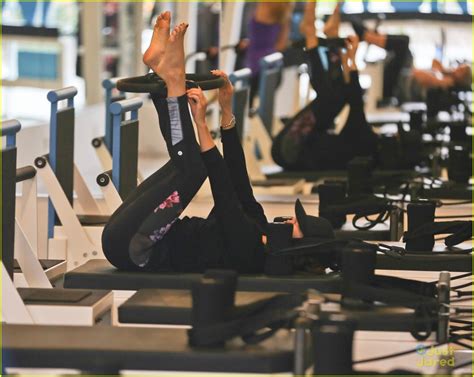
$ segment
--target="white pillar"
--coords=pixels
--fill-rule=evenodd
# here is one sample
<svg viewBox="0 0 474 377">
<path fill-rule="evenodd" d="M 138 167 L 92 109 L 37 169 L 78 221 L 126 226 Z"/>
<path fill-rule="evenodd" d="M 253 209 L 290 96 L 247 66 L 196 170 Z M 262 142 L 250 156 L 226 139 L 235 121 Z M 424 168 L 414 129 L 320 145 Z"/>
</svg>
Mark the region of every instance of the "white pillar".
<svg viewBox="0 0 474 377">
<path fill-rule="evenodd" d="M 344 12 L 349 14 L 354 13 L 360 13 L 364 12 L 364 5 L 362 0 L 350 0 L 352 1 L 347 1 L 344 3 L 343 10 Z"/>
<path fill-rule="evenodd" d="M 102 3 L 81 2 L 82 9 L 81 26 L 81 34 L 83 46 L 82 65 L 82 73 L 85 81 L 86 89 L 86 103 L 90 105 L 102 102 L 102 90 L 101 83 L 103 67 L 103 61 L 101 53 L 102 45 L 102 38 L 103 8 Z"/>
<path fill-rule="evenodd" d="M 185 40 L 185 55 L 195 52 L 197 48 L 197 36 L 198 2 L 178 2 L 176 5 L 176 13 L 175 22 L 177 23 L 186 22 L 190 25 L 186 33 Z M 195 71 L 195 59 L 189 59 L 186 65 L 186 72 L 191 73 Z"/>
<path fill-rule="evenodd" d="M 376 13 L 391 13 L 395 12 L 395 8 L 393 7 L 392 2 L 391 0 L 369 0 L 368 7 L 369 12 Z"/>
<path fill-rule="evenodd" d="M 222 3 L 220 34 L 220 46 L 234 45 L 238 43 L 240 39 L 242 20 L 245 3 L 241 1 L 239 2 L 228 2 Z M 220 69 L 230 74 L 234 69 L 237 55 L 233 49 L 229 49 L 220 52 L 219 61 Z"/>
<path fill-rule="evenodd" d="M 119 77 L 126 77 L 146 74 L 146 68 L 142 62 L 141 50 L 143 25 L 143 2 L 130 2 L 128 3 L 121 3 L 119 6 L 119 41 L 120 61 L 118 73 Z"/>
<path fill-rule="evenodd" d="M 432 0 L 423 0 L 422 4 L 419 7 L 419 11 L 422 13 L 431 13 L 432 9 Z"/>
</svg>

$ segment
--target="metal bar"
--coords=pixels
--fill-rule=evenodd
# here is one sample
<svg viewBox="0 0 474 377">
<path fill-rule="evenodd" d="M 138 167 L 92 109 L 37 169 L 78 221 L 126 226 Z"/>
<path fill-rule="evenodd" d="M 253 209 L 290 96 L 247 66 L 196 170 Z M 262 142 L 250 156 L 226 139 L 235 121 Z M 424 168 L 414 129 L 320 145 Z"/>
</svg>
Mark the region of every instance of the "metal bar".
<svg viewBox="0 0 474 377">
<path fill-rule="evenodd" d="M 105 90 L 105 130 L 104 141 L 110 152 L 112 148 L 112 129 L 113 125 L 112 116 L 109 111 L 110 111 L 110 106 L 113 101 L 112 93 L 115 88 L 119 78 L 109 78 L 111 79 L 106 79 L 102 81 L 102 86 Z"/>
<path fill-rule="evenodd" d="M 2 122 L 1 133 L 2 137 L 6 135 L 6 146 L 9 147 L 14 147 L 16 144 L 16 135 L 21 129 L 21 125 L 19 121 L 15 120 L 9 120 Z"/>
<path fill-rule="evenodd" d="M 307 338 L 307 333 L 311 326 L 311 320 L 307 318 L 303 317 L 298 317 L 295 322 L 294 355 L 294 367 L 293 372 L 295 376 L 304 376 L 306 370 Z"/>
<path fill-rule="evenodd" d="M 16 237 L 17 249 L 16 258 L 27 283 L 30 288 L 52 288 L 52 286 L 35 254 L 33 246 L 28 239 L 24 230 L 19 222 L 15 220 Z"/>
<path fill-rule="evenodd" d="M 449 308 L 450 300 L 450 273 L 443 270 L 440 274 L 439 281 L 437 285 L 438 293 L 438 300 L 439 306 L 438 317 L 439 315 L 438 321 L 437 342 L 447 342 L 449 335 L 449 318 L 450 306 Z"/>
<path fill-rule="evenodd" d="M 1 133 L 2 131 L 2 136 L 7 136 L 15 134 L 19 132 L 21 128 L 21 125 L 19 121 L 15 120 L 8 120 L 3 122 L 2 123 L 2 128 Z"/>
<path fill-rule="evenodd" d="M 137 110 L 142 107 L 143 103 L 143 102 L 140 98 L 136 97 L 134 98 L 133 98 L 121 101 L 115 102 L 110 105 L 110 111 L 114 116 L 121 115 L 127 112 L 129 112 Z"/>
<path fill-rule="evenodd" d="M 250 69 L 249 68 L 245 68 L 234 72 L 229 75 L 229 79 L 234 86 L 238 84 L 239 82 L 242 85 L 248 86 L 249 84 L 252 73 Z"/>
<path fill-rule="evenodd" d="M 283 54 L 279 52 L 274 53 L 266 56 L 260 61 L 260 65 L 263 70 L 268 69 L 275 68 L 279 68 L 283 67 Z"/>
<path fill-rule="evenodd" d="M 113 130 L 112 153 L 112 180 L 118 192 L 120 192 L 120 183 L 121 149 L 121 145 L 122 145 L 120 128 L 122 124 L 122 117 L 127 112 L 131 112 L 132 120 L 136 120 L 138 117 L 138 109 L 142 107 L 143 102 L 139 97 L 129 99 L 115 102 L 110 105 L 110 111 L 113 116 Z"/>
<path fill-rule="evenodd" d="M 51 91 L 47 94 L 47 98 L 49 102 L 54 103 L 67 99 L 68 101 L 72 99 L 76 96 L 78 92 L 76 88 L 72 86 L 56 90 Z"/>
<path fill-rule="evenodd" d="M 16 183 L 19 183 L 34 178 L 36 175 L 36 169 L 32 166 L 25 166 L 27 167 L 23 167 L 16 170 Z"/>
<path fill-rule="evenodd" d="M 50 130 L 49 141 L 50 145 L 49 150 L 49 163 L 54 173 L 56 173 L 57 158 L 56 154 L 58 143 L 57 137 L 59 124 L 58 123 L 58 102 L 62 100 L 68 100 L 68 108 L 74 108 L 74 104 L 73 100 L 77 93 L 77 89 L 72 86 L 48 92 L 47 97 L 48 101 L 51 102 L 50 123 Z M 54 235 L 55 211 L 50 201 L 48 208 L 48 235 L 51 239 Z"/>
</svg>

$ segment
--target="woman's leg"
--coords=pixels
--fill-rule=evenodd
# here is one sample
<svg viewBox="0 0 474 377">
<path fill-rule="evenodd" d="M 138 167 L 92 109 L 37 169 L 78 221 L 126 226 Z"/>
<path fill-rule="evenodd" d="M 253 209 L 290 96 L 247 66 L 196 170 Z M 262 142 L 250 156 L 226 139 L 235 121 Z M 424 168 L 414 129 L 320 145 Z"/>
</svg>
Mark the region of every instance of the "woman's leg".
<svg viewBox="0 0 474 377">
<path fill-rule="evenodd" d="M 131 197 L 125 201 L 113 215 L 104 230 L 102 238 L 104 252 L 111 263 L 119 268 L 128 269 L 145 265 L 149 259 L 153 246 L 165 235 L 160 233 L 176 220 L 192 199 L 202 185 L 207 175 L 194 134 L 188 135 L 189 129 L 193 132 L 191 120 L 188 113 L 186 96 L 154 100 L 160 119 L 160 127 L 167 142 L 171 159 L 167 164 L 142 183 Z M 182 125 L 183 137 L 178 143 L 172 146 L 171 128 Z"/>
<path fill-rule="evenodd" d="M 344 145 L 346 146 L 348 158 L 350 159 L 356 156 L 370 156 L 375 154 L 377 143 L 377 138 L 367 122 L 364 109 L 363 94 L 359 81 L 359 76 L 357 71 L 352 71 L 350 74 L 350 82 L 348 88 L 348 102 L 350 105 L 350 112 L 345 125 L 339 136 Z"/>
<path fill-rule="evenodd" d="M 323 132 L 331 127 L 335 118 L 339 113 L 345 104 L 345 100 L 342 88 L 341 62 L 339 50 L 331 48 L 327 51 L 328 69 L 325 68 L 320 56 L 319 39 L 316 33 L 315 21 L 316 2 L 306 2 L 304 16 L 300 28 L 302 33 L 305 37 L 306 41 L 306 55 L 310 73 L 310 81 L 313 88 L 317 93 L 317 98 L 314 102 L 314 109 L 313 109 L 317 124 L 317 131 Z M 331 38 L 336 37 L 339 29 L 338 18 L 338 7 L 336 7 L 335 14 L 328 20 L 326 30 Z"/>
<path fill-rule="evenodd" d="M 169 40 L 158 70 L 167 83 L 169 98 L 152 97 L 159 117 L 161 130 L 171 158 L 169 162 L 139 186 L 136 190 L 111 217 L 102 234 L 102 246 L 107 259 L 118 268 L 130 270 L 146 266 L 152 255 L 153 248 L 163 237 L 199 189 L 206 177 L 206 170 L 201 160 L 199 147 L 195 138 L 186 96 L 184 71 L 171 73 L 169 66 L 176 66 L 176 55 L 181 59 L 179 48 L 182 49 L 185 26 L 176 28 Z M 182 62 L 184 67 L 184 51 Z M 171 75 L 173 79 L 166 79 Z"/>
<path fill-rule="evenodd" d="M 404 35 L 386 35 L 371 31 L 366 31 L 363 35 L 364 40 L 386 50 L 388 54 L 385 64 L 384 73 L 384 85 L 383 92 L 384 98 L 393 97 L 395 88 L 399 81 L 401 72 L 406 65 L 411 54 L 410 52 L 409 45 L 410 40 L 408 36 Z"/>
<path fill-rule="evenodd" d="M 398 83 L 403 69 L 406 67 L 411 55 L 409 48 L 409 37 L 403 35 L 395 36 L 388 35 L 387 37 L 386 48 L 387 52 L 391 52 L 391 56 L 385 65 L 384 72 L 384 88 L 383 93 L 385 98 L 393 97 Z"/>
</svg>

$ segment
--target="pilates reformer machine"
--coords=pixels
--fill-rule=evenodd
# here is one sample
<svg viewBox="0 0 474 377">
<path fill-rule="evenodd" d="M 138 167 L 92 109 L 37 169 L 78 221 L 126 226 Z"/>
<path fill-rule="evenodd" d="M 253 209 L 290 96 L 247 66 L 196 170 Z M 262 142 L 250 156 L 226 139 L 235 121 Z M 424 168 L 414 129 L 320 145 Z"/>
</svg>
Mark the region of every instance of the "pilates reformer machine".
<svg viewBox="0 0 474 377">
<path fill-rule="evenodd" d="M 375 277 L 375 252 L 371 250 L 344 250 L 342 278 L 326 291 L 342 294 L 342 316 L 334 306 L 337 300 L 319 292 L 321 287 L 315 288 L 317 298 L 308 300 L 300 293 L 307 290 L 309 284 L 303 284 L 291 295 L 250 294 L 237 293 L 237 300 L 245 304 L 234 308 L 235 287 L 244 288 L 234 273 L 209 271 L 201 277 L 193 276 L 188 282 L 191 293 L 173 294 L 162 291 L 142 289 L 118 309 L 118 320 L 122 323 L 193 325 L 191 332 L 180 330 L 151 329 L 96 327 L 32 326 L 30 321 L 22 322 L 27 324 L 4 325 L 4 351 L 7 356 L 4 367 L 49 368 L 72 368 L 98 373 L 111 373 L 123 369 L 272 373 L 290 371 L 300 376 L 314 363 L 314 373 L 331 372 L 333 367 L 321 361 L 316 351 L 326 347 L 316 346 L 314 338 L 322 325 L 334 325 L 334 321 L 345 329 L 372 331 L 381 330 L 414 332 L 420 339 L 435 330 L 438 344 L 465 339 L 467 335 L 449 332 L 443 314 L 447 309 L 443 302 L 449 303 L 450 275 L 442 272 L 435 295 L 433 284 L 399 280 L 398 289 L 434 294 L 437 301 L 436 308 L 428 313 L 417 312 L 421 296 L 414 294 L 416 305 L 415 311 L 382 307 L 374 309 L 367 300 L 384 301 L 390 294 L 382 288 L 393 283 L 398 279 Z M 36 312 L 30 308 L 39 302 L 64 300 L 65 291 L 43 290 L 38 291 L 22 291 L 22 301 L 34 301 L 28 307 L 30 315 Z M 244 346 L 235 345 L 222 351 L 222 342 L 241 334 L 248 343 L 258 343 L 268 338 L 262 345 Z M 150 348 L 144 339 L 158 339 L 166 345 L 166 349 L 154 346 Z M 348 352 L 346 368 L 352 368 L 351 341 L 346 344 Z M 73 290 L 72 301 L 84 299 L 84 290 Z M 250 333 L 265 325 L 271 328 L 265 335 Z M 452 289 L 459 297 L 464 297 L 462 289 L 469 285 L 463 284 Z M 91 351 L 100 356 L 100 362 L 90 364 Z M 408 296 L 394 294 L 392 298 L 397 304 Z M 245 366 L 235 367 L 234 357 L 245 362 Z M 59 346 L 63 351 L 63 358 L 54 357 Z M 225 334 L 223 339 L 213 339 L 211 334 Z M 371 293 L 360 301 L 360 291 Z M 313 357 L 308 347 L 312 342 L 315 347 Z M 172 352 L 174 362 L 164 362 Z M 271 340 L 275 335 L 277 340 L 277 350 Z M 110 340 L 108 347 L 98 340 Z M 295 328 L 296 332 L 288 332 L 283 328 Z M 124 359 L 123 354 L 126 350 L 131 355 Z M 464 313 L 459 307 L 455 314 Z M 192 363 L 183 363 L 191 357 Z M 324 301 L 330 305 L 323 309 Z M 246 329 L 242 334 L 236 329 Z M 166 305 L 159 305 L 164 298 Z M 45 336 L 50 340 L 44 345 Z M 280 283 L 289 284 L 283 278 Z M 407 307 L 413 306 L 409 299 Z M 218 344 L 218 353 L 213 347 Z M 304 310 L 293 310 L 302 306 Z M 104 285 L 99 277 L 98 284 Z"/>
<path fill-rule="evenodd" d="M 229 76 L 235 86 L 234 109 L 246 151 L 256 162 L 261 193 L 290 194 L 303 191 L 317 193 L 319 199 L 309 211 L 325 219 L 330 236 L 316 244 L 290 247 L 282 224 L 270 224 L 270 230 L 280 235 L 267 259 L 264 274 L 240 275 L 228 270 L 208 270 L 201 273 L 145 272 L 119 271 L 103 259 L 99 240 L 104 222 L 141 180 L 137 168 L 139 99 L 126 99 L 122 93 L 156 90 L 164 94 L 163 82 L 154 75 L 106 84 L 110 97 L 106 99 L 106 130 L 104 136 L 93 141 L 104 171 L 96 177 L 105 199 L 99 206 L 87 191 L 74 164 L 74 89 L 52 92 L 51 143 L 49 154 L 38 158 L 33 166 L 17 168 L 15 136 L 21 127 L 15 120 L 2 123 L 2 176 L 2 374 L 66 374 L 115 375 L 237 373 L 241 374 L 334 375 L 402 374 L 421 375 L 472 375 L 472 216 L 465 222 L 467 208 L 465 196 L 469 191 L 471 174 L 465 167 L 471 153 L 461 132 L 449 121 L 450 133 L 460 139 L 431 143 L 436 148 L 449 148 L 449 159 L 441 160 L 441 166 L 448 169 L 449 181 L 440 181 L 432 166 L 427 174 L 372 171 L 370 160 L 353 160 L 345 173 L 315 175 L 314 179 L 263 174 L 265 144 L 274 126 L 272 91 L 262 98 L 258 113 L 247 119 L 249 71 L 244 69 Z M 50 246 L 45 256 L 38 253 L 36 176 L 45 181 L 51 201 L 49 211 Z M 265 68 L 262 87 L 277 86 L 278 58 Z M 214 89 L 220 84 L 202 75 L 188 78 L 189 87 L 197 82 Z M 315 271 L 309 268 L 314 258 L 331 259 L 330 267 Z M 15 196 L 15 185 L 22 185 L 21 198 Z M 414 122 L 418 114 L 414 113 L 407 122 Z M 61 109 L 58 103 L 64 100 L 68 103 Z"/>
<path fill-rule="evenodd" d="M 66 262 L 48 259 L 39 261 L 37 252 L 36 193 L 36 171 L 32 166 L 16 169 L 16 134 L 22 129 L 19 122 L 12 120 L 3 122 L 2 127 L 2 136 L 6 136 L 6 147 L 2 149 L 2 212 L 3 216 L 2 227 L 2 317 L 5 322 L 18 324 L 65 325 L 85 325 L 90 326 L 101 320 L 102 315 L 109 310 L 112 304 L 112 292 L 103 290 L 72 290 L 53 287 L 53 282 L 58 280 L 66 270 Z M 23 193 L 19 208 L 16 212 L 15 185 L 23 182 Z"/>
<path fill-rule="evenodd" d="M 74 110 L 73 99 L 77 92 L 75 88 L 71 87 L 49 93 L 48 98 L 51 103 L 50 146 L 50 154 L 36 158 L 35 165 L 39 176 L 46 186 L 51 201 L 48 216 L 48 259 L 68 259 L 68 269 L 81 264 L 88 259 L 100 257 L 102 253 L 100 242 L 101 232 L 110 215 L 137 184 L 138 123 L 137 112 L 142 103 L 139 98 L 112 102 L 109 111 L 117 111 L 115 127 L 115 136 L 110 135 L 112 146 L 117 151 L 116 156 L 112 161 L 115 186 L 107 185 L 109 177 L 106 171 L 96 179 L 104 194 L 106 209 L 96 201 L 74 163 Z M 58 103 L 63 100 L 67 101 L 67 106 L 58 110 Z M 93 215 L 78 215 L 76 210 L 86 213 Z M 124 120 L 127 113 L 131 114 L 132 119 Z M 74 195 L 76 193 L 78 210 L 75 205 Z M 120 159 L 120 155 L 128 157 Z"/>
<path fill-rule="evenodd" d="M 406 333 L 418 341 L 424 340 L 434 347 L 453 343 L 464 348 L 472 330 L 465 316 L 473 312 L 462 304 L 471 299 L 470 283 L 464 281 L 472 276 L 471 255 L 472 247 L 468 250 L 434 252 L 434 234 L 453 234 L 455 243 L 472 237 L 472 229 L 464 223 L 451 224 L 446 228 L 433 227 L 435 202 L 410 203 L 407 209 L 408 227 L 405 250 L 388 245 L 364 243 L 338 250 L 338 267 L 331 273 L 321 275 L 291 271 L 291 254 L 278 253 L 263 275 L 239 276 L 227 271 L 208 271 L 203 274 L 139 273 L 118 271 L 103 260 L 92 260 L 65 274 L 63 291 L 47 286 L 38 291 L 18 289 L 6 280 L 7 293 L 24 320 L 19 323 L 5 315 L 9 323 L 4 326 L 4 368 L 70 368 L 92 373 L 115 373 L 126 370 L 263 373 L 336 373 L 353 374 L 365 360 L 352 360 L 354 332 L 392 331 Z M 136 113 L 141 104 L 137 99 L 111 103 L 111 112 L 114 116 L 114 140 L 119 142 L 127 132 L 137 132 Z M 89 306 L 87 320 L 68 328 L 58 319 L 57 306 Z M 120 326 L 92 326 L 111 305 L 111 290 L 115 290 L 116 302 L 121 290 L 129 292 L 124 303 L 112 309 L 113 323 Z M 423 271 L 442 271 L 438 280 L 431 282 L 393 277 L 403 269 Z M 333 212 L 341 197 L 320 201 L 320 214 L 338 221 L 347 214 L 347 209 Z M 121 161 L 119 157 L 107 175 L 119 194 Z M 362 182 L 356 168 L 348 181 L 350 193 L 364 193 Z M 452 369 L 468 366 L 469 355 L 457 352 Z M 21 255 L 18 260 L 26 281 L 31 282 L 27 258 Z M 153 327 L 171 325 L 192 329 L 136 328 L 137 325 Z M 14 182 L 35 174 L 30 169 L 7 182 Z M 354 341 L 354 349 L 371 341 L 365 336 Z M 48 321 L 42 321 L 40 310 L 51 313 Z M 14 145 L 13 137 L 4 129 L 10 148 Z M 37 271 L 42 270 L 36 259 L 30 258 Z M 234 101 L 241 100 L 238 83 Z M 244 342 L 228 342 L 239 335 Z M 400 233 L 400 220 L 395 220 L 393 224 Z M 452 286 L 451 281 L 460 279 L 462 284 Z M 62 349 L 63 358 L 57 358 L 57 349 Z M 98 358 L 91 362 L 91 351 Z M 129 120 L 123 115 L 128 112 L 132 113 Z M 361 172 L 363 164 L 355 165 Z M 433 280 L 433 274 L 423 280 Z M 50 324 L 39 327 L 37 323 Z"/>
<path fill-rule="evenodd" d="M 64 287 L 73 287 L 75 283 L 100 285 L 102 289 L 127 290 L 139 290 L 132 298 L 120 307 L 116 314 L 118 323 L 129 324 L 126 328 L 101 326 L 87 327 L 41 326 L 10 324 L 4 325 L 4 368 L 70 368 L 92 373 L 115 373 L 126 370 L 268 373 L 289 372 L 299 376 L 305 373 L 355 373 L 353 368 L 364 360 L 353 362 L 352 347 L 354 331 L 394 331 L 411 332 L 421 339 L 432 333 L 436 332 L 436 345 L 451 342 L 464 344 L 469 337 L 468 327 L 462 321 L 469 308 L 457 306 L 473 293 L 462 289 L 470 285 L 450 287 L 450 275 L 443 272 L 437 284 L 380 277 L 375 273 L 380 257 L 374 250 L 361 248 L 342 251 L 342 273 L 318 278 L 309 274 L 270 276 L 238 277 L 229 272 L 209 271 L 204 274 L 156 274 L 120 272 L 101 264 L 106 273 L 90 273 L 86 268 L 101 261 L 91 261 L 66 275 Z M 140 329 L 133 326 L 139 316 L 153 320 L 142 319 L 141 326 L 169 324 L 192 327 L 190 331 L 179 329 Z M 463 353 L 457 353 L 452 368 L 460 368 L 469 361 Z M 240 335 L 249 345 L 227 341 Z M 446 326 L 446 315 L 451 315 L 454 324 L 451 328 Z M 369 341 L 356 339 L 354 348 Z M 287 256 L 283 255 L 279 265 L 287 265 Z M 450 290 L 458 297 L 450 304 Z M 62 349 L 62 358 L 56 358 L 58 348 Z M 304 293 L 311 288 L 315 291 L 308 296 Z M 292 294 L 276 294 L 272 292 L 292 292 Z M 83 279 L 87 274 L 92 275 L 89 280 Z M 237 286 L 239 290 L 255 292 L 235 292 Z M 454 276 L 460 280 L 464 274 Z M 235 296 L 239 305 L 235 307 Z"/>
<path fill-rule="evenodd" d="M 73 196 L 72 185 L 78 194 L 78 198 L 87 198 L 79 202 L 85 208 L 97 209 L 97 205 L 88 191 L 82 178 L 73 164 L 73 141 L 71 137 L 74 129 L 73 114 L 73 98 L 76 92 L 71 88 L 49 94 L 52 103 L 51 126 L 52 146 L 49 155 L 35 160 L 41 176 L 47 183 L 50 192 L 57 192 L 50 197 L 61 210 L 61 216 L 68 219 L 60 223 L 69 226 L 56 226 L 56 237 L 50 240 L 51 251 L 49 258 L 65 259 L 65 252 L 72 248 L 77 259 L 71 267 L 80 265 L 79 260 L 85 261 L 98 256 L 100 252 L 100 224 L 106 222 L 107 216 L 94 216 L 91 221 L 83 217 L 76 221 L 76 215 L 70 204 Z M 138 129 L 136 125 L 137 111 L 142 102 L 136 99 L 114 102 L 110 98 L 109 114 L 107 121 L 109 131 L 106 136 L 112 134 L 112 149 L 120 151 L 113 160 L 112 169 L 98 176 L 97 180 L 103 191 L 110 213 L 119 206 L 122 200 L 136 185 L 136 174 L 129 174 L 136 171 L 136 155 L 138 135 Z M 398 241 L 401 237 L 403 225 L 403 219 L 398 208 L 392 208 L 389 216 L 391 225 L 380 232 L 373 230 L 365 232 L 361 229 L 355 230 L 351 227 L 337 231 L 338 235 L 345 237 L 353 236 L 366 239 Z M 237 87 L 234 107 L 236 114 L 244 127 L 241 133 L 245 135 L 245 112 L 249 72 L 236 72 L 231 78 Z M 372 177 L 363 174 L 372 170 L 364 163 L 353 161 L 354 169 L 349 166 L 348 177 L 349 191 L 356 192 L 355 187 L 365 180 L 366 185 L 374 181 Z M 454 179 L 466 180 L 466 170 L 457 168 L 461 161 L 464 167 L 469 156 L 465 149 L 453 148 L 453 157 L 450 170 Z M 60 194 L 52 188 L 55 179 L 51 174 L 47 175 L 46 162 L 59 160 L 59 166 L 55 170 L 55 175 L 65 193 L 68 204 Z M 129 81 L 124 82 L 130 86 L 124 88 L 122 83 L 122 91 L 128 90 L 139 91 L 139 87 Z M 57 103 L 63 99 L 67 99 L 69 107 L 57 111 Z M 199 84 L 206 86 L 211 85 L 213 77 L 208 77 Z M 54 216 L 50 209 L 49 228 L 51 232 Z M 268 75 L 264 76 L 274 81 L 276 71 L 271 71 Z M 131 113 L 131 120 L 124 120 L 123 116 L 127 112 Z M 265 108 L 272 107 L 271 101 L 263 101 Z M 143 84 L 150 86 L 157 85 L 149 80 Z M 117 85 L 115 81 L 106 86 L 111 88 Z M 383 182 L 385 176 L 381 175 L 378 179 Z M 69 236 L 64 237 L 64 231 L 68 232 Z M 64 238 L 75 241 L 65 242 Z M 124 154 L 130 158 L 120 158 Z M 61 143 L 57 141 L 62 134 Z M 248 145 L 244 136 L 244 145 Z M 71 177 L 71 170 L 76 173 Z M 117 129 L 115 133 L 109 129 Z M 253 151 L 246 151 L 253 155 Z M 332 192 L 334 186 L 330 184 Z M 359 178 L 359 183 L 354 183 Z M 82 242 L 76 242 L 78 238 Z"/>
<path fill-rule="evenodd" d="M 161 318 L 180 318 L 179 324 L 192 329 L 117 327 L 84 327 L 4 325 L 4 368 L 66 368 L 104 374 L 128 370 L 260 373 L 327 374 L 338 373 L 355 374 L 354 366 L 373 360 L 353 360 L 353 348 L 370 342 L 361 339 L 353 340 L 354 332 L 383 330 L 409 332 L 419 341 L 427 342 L 427 348 L 459 343 L 469 348 L 462 340 L 469 339 L 469 326 L 458 326 L 472 309 L 462 306 L 462 300 L 450 300 L 451 280 L 449 273 L 442 273 L 437 283 L 423 283 L 400 279 L 378 277 L 370 273 L 374 267 L 374 254 L 359 250 L 354 253 L 350 250 L 344 254 L 344 262 L 356 262 L 355 268 L 348 267 L 344 273 L 341 299 L 320 294 L 310 297 L 300 294 L 279 294 L 235 306 L 236 274 L 228 271 L 209 271 L 193 285 L 191 296 L 186 301 L 191 301 L 192 307 L 171 308 L 165 305 Z M 459 351 L 452 362 L 452 369 L 469 366 L 472 361 Z M 398 290 L 391 291 L 383 284 L 394 284 L 399 283 Z M 390 302 L 387 306 L 370 303 L 374 301 Z M 63 358 L 54 357 L 60 347 Z M 47 333 L 49 339 L 45 346 L 43 338 Z M 239 336 L 244 342 L 230 341 Z M 96 356 L 93 363 L 90 357 L 92 352 Z M 416 354 L 416 348 L 405 351 Z M 391 358 L 386 355 L 372 359 Z M 413 308 L 404 312 L 403 307 Z M 434 331 L 436 337 L 429 338 Z M 141 310 L 146 312 L 146 304 Z M 403 346 L 409 348 L 409 342 Z"/>
</svg>

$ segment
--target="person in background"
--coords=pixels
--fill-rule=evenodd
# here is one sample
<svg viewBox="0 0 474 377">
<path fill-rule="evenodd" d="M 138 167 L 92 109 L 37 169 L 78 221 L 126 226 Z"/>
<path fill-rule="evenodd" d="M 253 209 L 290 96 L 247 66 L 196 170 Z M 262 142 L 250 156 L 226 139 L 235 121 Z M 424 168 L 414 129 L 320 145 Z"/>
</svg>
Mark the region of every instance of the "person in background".
<svg viewBox="0 0 474 377">
<path fill-rule="evenodd" d="M 365 116 L 362 90 L 360 86 L 358 70 L 355 59 L 359 42 L 357 36 L 347 37 L 345 48 L 333 47 L 327 49 L 321 46 L 315 27 L 316 2 L 307 2 L 303 20 L 301 24 L 301 31 L 305 38 L 306 48 L 306 57 L 310 72 L 311 84 L 317 94 L 316 99 L 294 117 L 273 141 L 272 154 L 274 161 L 286 170 L 305 171 L 314 171 L 346 169 L 348 162 L 358 156 L 375 156 L 377 149 L 377 138 L 367 123 Z M 339 34 L 339 5 L 332 16 L 327 20 L 324 31 L 328 38 L 337 38 Z M 345 125 L 337 135 L 333 131 L 335 120 L 346 105 L 349 107 L 349 114 Z M 327 68 L 322 59 L 324 52 L 327 56 Z"/>
<path fill-rule="evenodd" d="M 410 39 L 407 35 L 388 35 L 367 29 L 359 20 L 353 20 L 352 24 L 354 29 L 360 40 L 377 46 L 386 50 L 388 54 L 384 70 L 384 89 L 383 91 L 384 99 L 396 98 L 400 102 L 405 102 L 426 100 L 426 92 L 430 89 L 446 89 L 444 90 L 471 87 L 472 75 L 471 67 L 466 64 L 461 64 L 453 68 L 449 68 L 443 67 L 440 61 L 435 59 L 433 60 L 431 70 L 424 70 L 418 69 L 413 66 L 413 61 L 412 54 L 409 47 Z M 403 77 L 402 73 L 405 68 L 409 72 Z"/>
<path fill-rule="evenodd" d="M 281 2 L 277 3 L 269 2 L 258 2 L 248 25 L 248 45 L 244 62 L 244 66 L 252 70 L 252 82 L 250 98 L 251 107 L 258 88 L 260 67 L 260 59 L 275 52 L 282 52 L 287 48 L 291 27 L 291 16 L 294 4 L 291 2 Z"/>
</svg>

